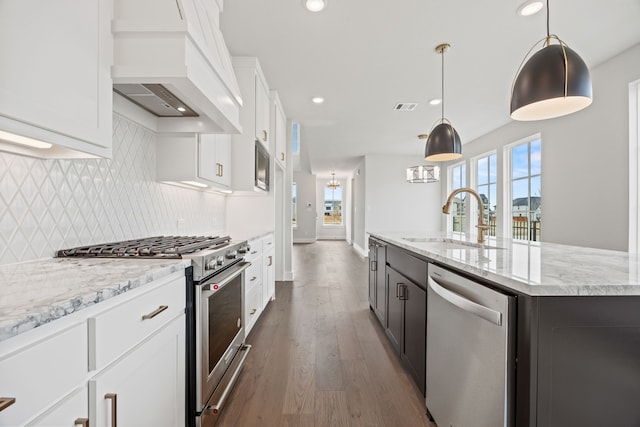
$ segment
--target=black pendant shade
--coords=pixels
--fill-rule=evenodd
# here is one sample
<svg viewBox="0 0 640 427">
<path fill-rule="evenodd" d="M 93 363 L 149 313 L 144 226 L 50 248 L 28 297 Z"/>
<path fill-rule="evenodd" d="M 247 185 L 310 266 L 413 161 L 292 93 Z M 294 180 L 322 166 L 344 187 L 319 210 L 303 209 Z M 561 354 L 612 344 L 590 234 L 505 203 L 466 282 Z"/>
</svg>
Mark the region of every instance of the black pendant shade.
<svg viewBox="0 0 640 427">
<path fill-rule="evenodd" d="M 524 121 L 540 120 L 558 117 L 578 111 L 590 105 L 592 101 L 592 88 L 589 70 L 580 56 L 566 45 L 558 44 L 546 46 L 532 56 L 522 68 L 515 81 L 512 93 L 510 110 L 512 119 Z"/>
<path fill-rule="evenodd" d="M 462 150 L 460 136 L 450 123 L 444 122 L 437 125 L 431 132 L 428 138 L 425 149 L 425 160 L 430 161 L 447 161 L 456 159 L 462 157 Z"/>
</svg>

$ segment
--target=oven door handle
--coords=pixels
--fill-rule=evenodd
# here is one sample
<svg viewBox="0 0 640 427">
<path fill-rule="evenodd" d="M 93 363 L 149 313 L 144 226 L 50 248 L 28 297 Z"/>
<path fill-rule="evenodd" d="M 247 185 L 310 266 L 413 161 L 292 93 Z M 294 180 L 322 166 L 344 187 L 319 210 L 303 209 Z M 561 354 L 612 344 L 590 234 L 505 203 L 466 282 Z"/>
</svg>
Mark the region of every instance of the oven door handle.
<svg viewBox="0 0 640 427">
<path fill-rule="evenodd" d="M 225 273 L 224 277 L 220 280 L 211 279 L 209 283 L 203 285 L 202 290 L 205 291 L 210 291 L 219 289 L 223 287 L 236 278 L 240 274 L 250 266 L 251 266 L 251 262 L 242 262 L 234 266 L 229 271 Z"/>
</svg>

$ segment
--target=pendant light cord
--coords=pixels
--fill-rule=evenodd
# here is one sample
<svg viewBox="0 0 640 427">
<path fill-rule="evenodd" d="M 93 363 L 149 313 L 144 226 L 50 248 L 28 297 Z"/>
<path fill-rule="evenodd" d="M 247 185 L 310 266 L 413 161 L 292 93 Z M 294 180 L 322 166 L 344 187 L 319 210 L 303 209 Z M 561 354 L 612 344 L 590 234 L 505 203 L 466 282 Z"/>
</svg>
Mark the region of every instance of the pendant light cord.
<svg viewBox="0 0 640 427">
<path fill-rule="evenodd" d="M 442 57 L 441 66 L 442 70 L 441 73 L 441 94 L 442 98 L 441 107 L 441 112 L 442 122 L 444 122 L 444 106 L 445 102 L 444 91 L 444 54 L 445 48 L 443 48 L 441 53 Z"/>
<path fill-rule="evenodd" d="M 546 15 L 546 19 L 547 37 L 547 46 L 550 42 L 550 29 L 549 18 L 550 14 L 549 9 L 549 0 L 547 0 Z"/>
</svg>

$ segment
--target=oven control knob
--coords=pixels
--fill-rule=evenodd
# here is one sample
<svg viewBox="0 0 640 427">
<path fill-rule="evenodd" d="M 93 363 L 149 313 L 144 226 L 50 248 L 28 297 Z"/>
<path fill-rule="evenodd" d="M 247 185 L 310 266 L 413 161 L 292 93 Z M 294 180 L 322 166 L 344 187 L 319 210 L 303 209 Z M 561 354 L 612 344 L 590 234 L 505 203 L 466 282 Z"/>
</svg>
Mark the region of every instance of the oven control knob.
<svg viewBox="0 0 640 427">
<path fill-rule="evenodd" d="M 215 270 L 217 266 L 216 260 L 212 260 L 207 263 L 206 264 L 205 269 L 208 270 Z"/>
<path fill-rule="evenodd" d="M 224 262 L 224 258 L 223 256 L 219 256 L 217 257 L 215 262 L 216 262 L 218 266 L 222 266 Z"/>
<path fill-rule="evenodd" d="M 226 253 L 226 258 L 229 259 L 233 259 L 237 258 L 238 252 L 235 250 L 234 250 Z"/>
<path fill-rule="evenodd" d="M 250 245 L 246 244 L 247 245 L 241 246 L 238 250 L 238 252 L 243 253 L 248 253 L 250 250 Z"/>
</svg>

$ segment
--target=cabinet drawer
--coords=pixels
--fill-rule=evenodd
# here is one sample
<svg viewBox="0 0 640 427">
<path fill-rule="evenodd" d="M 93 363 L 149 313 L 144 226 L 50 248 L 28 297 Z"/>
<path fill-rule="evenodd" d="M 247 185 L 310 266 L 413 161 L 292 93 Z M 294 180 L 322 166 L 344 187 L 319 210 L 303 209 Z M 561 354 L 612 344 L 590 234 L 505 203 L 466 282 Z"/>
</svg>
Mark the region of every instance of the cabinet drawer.
<svg viewBox="0 0 640 427">
<path fill-rule="evenodd" d="M 399 248 L 389 245 L 387 247 L 386 260 L 389 265 L 424 289 L 427 287 L 427 262 L 413 256 Z"/>
<path fill-rule="evenodd" d="M 265 252 L 275 247 L 274 240 L 274 235 L 272 234 L 268 234 L 270 235 L 265 236 L 262 241 L 263 243 L 263 252 Z"/>
<path fill-rule="evenodd" d="M 262 245 L 262 241 L 263 240 L 259 239 L 257 240 L 249 241 L 248 243 L 250 247 L 250 248 L 249 252 L 245 255 L 245 260 L 250 261 L 248 262 L 253 262 L 254 259 L 261 257 L 263 248 Z"/>
<path fill-rule="evenodd" d="M 255 287 L 262 283 L 262 259 L 258 258 L 258 259 L 253 260 L 251 266 L 249 266 L 245 272 L 245 294 L 247 294 Z"/>
<path fill-rule="evenodd" d="M 0 397 L 15 398 L 15 402 L 0 412 L 0 426 L 13 426 L 22 425 L 66 394 L 80 383 L 87 376 L 87 328 L 86 323 L 82 322 L 15 351 L 0 357 Z"/>
<path fill-rule="evenodd" d="M 183 276 L 163 284 L 153 287 L 147 292 L 140 294 L 135 297 L 93 317 L 88 319 L 89 331 L 89 370 L 100 369 L 141 341 L 146 337 L 180 314 L 184 313 L 185 307 L 186 280 Z"/>
<path fill-rule="evenodd" d="M 248 334 L 252 327 L 255 322 L 260 315 L 262 307 L 262 290 L 261 286 L 254 286 L 251 290 L 247 295 L 244 308 L 245 314 L 245 319 L 246 333 Z"/>
</svg>

